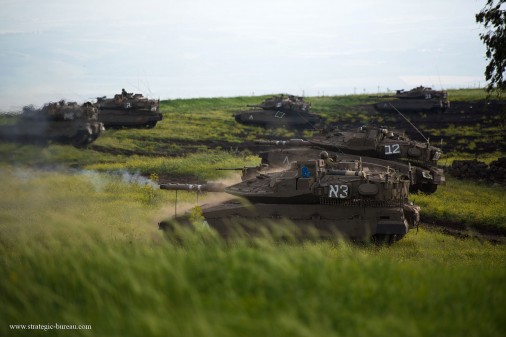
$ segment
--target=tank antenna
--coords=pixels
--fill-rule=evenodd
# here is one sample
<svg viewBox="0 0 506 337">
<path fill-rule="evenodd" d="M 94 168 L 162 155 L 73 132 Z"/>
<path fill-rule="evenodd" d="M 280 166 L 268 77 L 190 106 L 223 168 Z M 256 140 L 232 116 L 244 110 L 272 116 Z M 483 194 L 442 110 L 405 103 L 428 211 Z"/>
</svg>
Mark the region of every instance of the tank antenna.
<svg viewBox="0 0 506 337">
<path fill-rule="evenodd" d="M 175 204 L 174 215 L 176 218 L 177 214 L 177 208 L 178 194 L 178 190 L 176 190 L 175 193 Z"/>
<path fill-rule="evenodd" d="M 196 201 L 198 205 L 199 199 L 199 190 L 197 190 L 196 193 Z M 197 184 L 200 184 L 199 174 L 198 176 L 197 174 Z"/>
<path fill-rule="evenodd" d="M 416 227 L 416 234 L 418 234 L 419 228 L 419 222 L 421 221 L 418 221 Z M 413 205 L 415 205 L 416 199 L 413 200 Z"/>
<path fill-rule="evenodd" d="M 395 106 L 390 103 L 388 104 L 396 111 L 412 126 L 423 138 L 426 142 L 430 142 L 429 141 L 423 134 L 414 124 L 410 122 L 408 118 L 403 115 Z"/>
<path fill-rule="evenodd" d="M 314 129 L 314 130 L 319 131 L 319 129 L 318 129 L 305 118 L 297 111 L 296 112 L 299 116 L 302 119 Z"/>
</svg>

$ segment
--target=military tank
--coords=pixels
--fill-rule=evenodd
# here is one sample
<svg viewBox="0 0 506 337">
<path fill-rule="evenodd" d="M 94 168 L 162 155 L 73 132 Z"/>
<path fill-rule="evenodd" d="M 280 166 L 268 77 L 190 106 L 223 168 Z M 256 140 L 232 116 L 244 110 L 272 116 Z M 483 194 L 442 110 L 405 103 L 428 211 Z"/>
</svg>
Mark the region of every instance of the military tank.
<svg viewBox="0 0 506 337">
<path fill-rule="evenodd" d="M 290 162 L 304 158 L 319 158 L 322 149 L 337 152 L 333 155 L 341 158 L 356 159 L 360 156 L 371 157 L 367 160 L 383 165 L 392 167 L 409 176 L 411 181 L 411 192 L 421 191 L 425 193 L 432 193 L 437 190 L 437 186 L 445 183 L 444 171 L 436 165 L 442 153 L 441 149 L 433 146 L 428 142 L 424 143 L 411 140 L 402 133 L 382 127 L 362 126 L 356 130 L 342 131 L 336 129 L 324 130 L 307 141 L 300 139 L 294 139 L 286 141 L 258 141 L 259 144 L 270 145 L 288 148 L 261 152 L 262 163 L 277 167 L 289 165 Z"/>
<path fill-rule="evenodd" d="M 297 236 L 325 238 L 334 238 L 337 234 L 355 240 L 373 240 L 393 242 L 402 238 L 409 230 L 418 224 L 420 208 L 408 202 L 409 178 L 390 168 L 357 160 L 340 160 L 330 163 L 319 159 L 293 162 L 288 169 L 277 172 L 266 173 L 261 172 L 255 177 L 227 187 L 221 184 L 161 184 L 160 189 L 223 192 L 242 198 L 217 204 L 202 205 L 203 220 L 196 223 L 191 213 L 158 223 L 159 227 L 172 233 L 178 225 L 185 226 L 209 225 L 225 238 L 236 235 L 238 227 L 242 232 L 253 236 L 262 233 L 266 229 L 271 232 L 289 223 L 293 224 Z"/>
<path fill-rule="evenodd" d="M 292 95 L 280 95 L 274 96 L 265 100 L 261 103 L 257 105 L 246 105 L 252 109 L 237 112 L 234 116 L 235 120 L 240 123 L 249 125 L 253 125 L 271 128 L 278 127 L 284 127 L 300 129 L 307 128 L 313 128 L 319 125 L 322 121 L 321 117 L 310 112 L 311 104 L 304 101 L 303 97 L 296 97 Z"/>
<path fill-rule="evenodd" d="M 56 103 L 51 103 L 45 104 L 42 108 L 37 109 L 32 106 L 24 106 L 23 111 L 14 124 L 0 126 L 0 138 L 6 140 L 27 143 L 34 143 L 45 144 L 48 142 L 53 142 L 65 144 L 69 144 L 79 147 L 87 145 L 96 140 L 105 130 L 103 124 L 98 121 L 98 110 L 92 103 L 88 102 L 81 105 L 74 102 L 66 102 L 62 100 Z"/>
<path fill-rule="evenodd" d="M 375 104 L 374 107 L 381 112 L 393 112 L 397 111 L 402 112 L 427 112 L 431 111 L 436 112 L 443 112 L 450 106 L 447 91 L 436 91 L 429 87 L 419 86 L 408 91 L 398 90 L 394 96 L 382 96 L 388 98 L 395 98 L 395 100 L 383 101 Z"/>
<path fill-rule="evenodd" d="M 159 111 L 159 100 L 149 99 L 140 94 L 129 93 L 122 89 L 122 93 L 114 95 L 114 98 L 98 97 L 96 105 L 100 108 L 99 120 L 103 123 L 106 128 L 133 127 L 140 127 L 151 128 L 155 127 L 158 121 L 162 120 L 162 115 Z"/>
</svg>

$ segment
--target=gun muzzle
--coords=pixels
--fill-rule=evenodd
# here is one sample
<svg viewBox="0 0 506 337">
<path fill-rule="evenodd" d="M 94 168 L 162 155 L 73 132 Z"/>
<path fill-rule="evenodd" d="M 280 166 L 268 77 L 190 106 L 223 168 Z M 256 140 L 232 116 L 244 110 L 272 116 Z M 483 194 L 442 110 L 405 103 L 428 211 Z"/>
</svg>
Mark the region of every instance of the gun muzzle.
<svg viewBox="0 0 506 337">
<path fill-rule="evenodd" d="M 188 191 L 207 192 L 224 192 L 225 186 L 224 184 L 220 183 L 195 184 L 168 183 L 166 184 L 161 184 L 159 189 L 172 190 L 184 190 Z"/>
<path fill-rule="evenodd" d="M 301 139 L 292 139 L 288 140 L 259 140 L 255 142 L 256 144 L 263 145 L 284 146 L 293 146 L 297 147 L 302 146 L 311 146 L 311 142 Z"/>
</svg>

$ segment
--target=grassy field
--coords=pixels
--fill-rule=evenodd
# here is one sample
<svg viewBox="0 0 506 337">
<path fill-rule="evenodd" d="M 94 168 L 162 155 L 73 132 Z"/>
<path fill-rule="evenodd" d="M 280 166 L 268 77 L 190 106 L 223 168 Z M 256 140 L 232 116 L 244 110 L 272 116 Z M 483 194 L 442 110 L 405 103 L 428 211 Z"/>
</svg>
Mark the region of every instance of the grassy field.
<svg viewBox="0 0 506 337">
<path fill-rule="evenodd" d="M 449 176 L 446 185 L 438 189 L 437 193 L 430 195 L 420 194 L 412 197 L 415 202 L 423 208 L 422 217 L 425 222 L 436 222 L 441 225 L 446 223 L 456 225 L 461 228 L 476 229 L 485 231 L 498 232 L 506 237 L 506 187 L 502 186 L 493 186 L 489 184 L 458 180 Z"/>
<path fill-rule="evenodd" d="M 12 329 L 13 324 L 91 324 L 92 330 L 53 330 L 48 334 L 62 336 L 325 336 L 506 336 L 506 287 L 506 245 L 475 239 L 459 239 L 422 226 L 419 231 L 413 230 L 402 240 L 390 247 L 344 242 L 307 242 L 300 244 L 277 243 L 268 238 L 224 243 L 211 232 L 199 232 L 178 243 L 168 240 L 158 229 L 157 223 L 175 213 L 175 193 L 157 189 L 156 176 L 185 180 L 237 180 L 237 174 L 215 169 L 256 165 L 259 159 L 248 151 L 238 151 L 235 147 L 245 140 L 270 137 L 286 138 L 311 136 L 311 131 L 297 132 L 280 129 L 270 130 L 237 124 L 231 116 L 233 112 L 259 102 L 265 97 L 163 100 L 161 107 L 165 119 L 153 129 L 109 130 L 92 145 L 83 149 L 54 144 L 44 147 L 0 142 L 0 274 L 0 336 L 31 336 L 48 332 Z M 506 233 L 505 187 L 448 178 L 448 183 L 432 195 L 412 195 L 411 199 L 421 206 L 424 219 L 472 229 Z M 331 121 L 350 120 L 362 122 L 371 117 L 362 107 L 376 99 L 363 95 L 346 96 L 310 98 L 314 110 Z M 181 213 L 197 204 L 196 193 L 179 192 L 177 212 Z M 477 90 L 454 90 L 449 95 L 467 100 L 485 99 L 485 92 Z M 449 160 L 476 156 L 470 151 L 452 154 Z M 215 201 L 218 197 L 208 194 L 199 196 L 198 203 Z M 488 161 L 505 154 L 498 152 L 486 154 Z M 444 132 L 459 136 L 456 126 Z M 465 133 L 471 137 L 477 129 L 466 128 Z M 221 141 L 211 149 L 206 145 Z"/>
<path fill-rule="evenodd" d="M 229 151 L 246 141 L 269 138 L 285 139 L 292 138 L 309 138 L 316 130 L 297 131 L 282 129 L 268 129 L 236 123 L 232 116 L 236 111 L 248 109 L 246 104 L 257 104 L 269 96 L 243 96 L 245 97 L 217 98 L 176 99 L 161 102 L 161 111 L 164 117 L 154 129 L 135 129 L 109 130 L 83 152 L 64 153 L 59 147 L 40 150 L 30 146 L 8 145 L 0 144 L 0 153 L 6 153 L 8 157 L 0 159 L 0 161 L 14 163 L 30 160 L 32 164 L 52 162 L 62 162 L 69 164 L 111 162 L 111 154 L 116 156 L 112 160 L 122 163 L 129 157 L 135 155 L 155 157 L 166 156 L 183 156 L 189 153 L 207 151 L 208 147 Z M 367 107 L 380 99 L 366 95 L 348 95 L 346 96 L 330 96 L 305 98 L 312 104 L 312 110 L 326 119 L 327 124 L 335 124 L 342 127 L 371 123 L 380 124 L 389 124 L 389 117 L 369 111 Z M 443 129 L 425 128 L 426 135 L 436 140 L 442 138 L 454 140 L 460 136 L 474 137 L 476 142 L 497 142 L 504 126 L 496 121 L 491 126 L 475 125 L 460 129 L 458 123 Z M 483 100 L 487 96 L 484 90 L 466 89 L 464 90 L 450 90 L 449 95 L 451 100 Z M 451 155 L 465 156 L 461 148 L 467 150 L 466 144 L 461 144 L 460 153 L 452 153 Z M 4 117 L 0 117 L 0 124 L 11 119 Z M 470 142 L 466 137 L 462 142 Z M 472 144 L 468 151 L 473 151 Z"/>
<path fill-rule="evenodd" d="M 2 167 L 0 182 L 7 192 L 0 195 L 0 271 L 4 277 L 0 278 L 0 336 L 21 336 L 39 334 L 43 332 L 11 330 L 12 324 L 42 324 L 91 325 L 92 330 L 69 331 L 53 330 L 50 335 L 115 336 L 412 336 L 446 336 L 450 335 L 487 336 L 503 336 L 506 332 L 504 321 L 506 294 L 505 246 L 470 240 L 462 240 L 423 230 L 410 232 L 405 239 L 390 247 L 324 242 L 310 242 L 295 245 L 275 243 L 266 238 L 252 242 L 241 241 L 225 244 L 210 233 L 190 236 L 181 244 L 170 243 L 157 229 L 156 222 L 173 213 L 174 194 L 136 184 L 126 183 L 119 177 L 87 171 L 55 172 Z M 180 203 L 194 204 L 193 193 L 180 193 Z"/>
</svg>

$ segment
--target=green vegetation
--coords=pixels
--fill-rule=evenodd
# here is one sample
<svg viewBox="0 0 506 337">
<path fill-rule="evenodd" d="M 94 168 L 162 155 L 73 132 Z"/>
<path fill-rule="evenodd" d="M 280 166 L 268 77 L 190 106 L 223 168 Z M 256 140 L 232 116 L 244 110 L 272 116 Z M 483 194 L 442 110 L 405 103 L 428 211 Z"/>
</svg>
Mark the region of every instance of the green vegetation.
<svg viewBox="0 0 506 337">
<path fill-rule="evenodd" d="M 324 242 L 293 244 L 274 243 L 266 238 L 252 242 L 238 241 L 227 244 L 216 238 L 203 241 L 199 235 L 190 236 L 181 244 L 170 243 L 157 229 L 156 222 L 173 212 L 173 194 L 158 190 L 150 191 L 141 185 L 123 183 L 121 178 L 93 172 L 46 172 L 2 168 L 0 183 L 9 193 L 0 194 L 0 273 L 5 276 L 0 279 L 1 320 L 0 335 L 16 336 L 33 335 L 35 331 L 17 331 L 9 329 L 11 324 L 87 324 L 93 326 L 91 331 L 72 331 L 71 335 L 172 336 L 364 336 L 426 336 L 473 335 L 502 336 L 506 331 L 503 321 L 506 292 L 502 289 L 506 278 L 504 246 L 496 246 L 471 240 L 461 240 L 422 230 L 409 233 L 405 239 L 390 247 Z M 195 202 L 191 193 L 179 193 L 190 205 Z M 51 335 L 69 336 L 69 330 L 52 330 Z"/>
<path fill-rule="evenodd" d="M 487 81 L 486 89 L 489 94 L 496 92 L 499 97 L 506 92 L 506 80 L 505 76 L 506 68 L 506 56 L 504 52 L 506 49 L 506 42 L 504 38 L 506 35 L 506 12 L 504 9 L 505 0 L 488 0 L 480 12 L 475 15 L 476 22 L 484 25 L 485 32 L 479 34 L 480 38 L 486 47 L 486 51 L 485 55 L 488 62 L 485 68 L 485 77 Z"/>
<path fill-rule="evenodd" d="M 0 143 L 0 163 L 12 165 L 33 166 L 50 166 L 59 165 L 71 167 L 81 167 L 93 163 L 102 162 L 100 163 L 115 162 L 126 160 L 125 156 L 116 156 L 104 153 L 97 152 L 90 149 L 79 149 L 72 146 L 54 144 L 47 146 L 25 145 L 13 143 Z"/>
<path fill-rule="evenodd" d="M 471 160 L 476 159 L 485 163 L 488 164 L 505 155 L 499 151 L 491 153 L 484 153 L 480 154 L 478 153 L 474 154 L 463 152 L 462 153 L 458 152 L 454 152 L 450 155 L 445 155 L 441 162 L 445 166 L 451 166 L 454 160 Z"/>
<path fill-rule="evenodd" d="M 196 176 L 204 180 L 221 178 L 225 177 L 226 171 L 219 171 L 218 168 L 241 168 L 245 166 L 255 166 L 259 165 L 259 158 L 251 155 L 247 156 L 242 153 L 236 154 L 219 151 L 212 151 L 208 152 L 198 153 L 191 154 L 185 157 L 167 158 L 160 157 L 156 158 L 144 158 L 137 156 L 132 157 L 121 163 L 107 163 L 90 165 L 85 168 L 100 171 L 116 171 L 125 169 L 131 172 L 138 172 L 142 174 L 147 175 L 152 172 L 168 175 L 172 177 L 179 177 Z"/>
<path fill-rule="evenodd" d="M 308 242 L 297 244 L 273 242 L 270 238 L 224 243 L 210 232 L 199 232 L 178 243 L 168 240 L 157 228 L 157 223 L 175 213 L 175 192 L 160 190 L 144 178 L 165 178 L 214 180 L 230 177 L 215 169 L 256 165 L 259 159 L 247 151 L 238 151 L 237 146 L 244 140 L 269 137 L 283 138 L 310 137 L 311 131 L 301 133 L 282 130 L 269 130 L 237 124 L 231 116 L 233 112 L 263 100 L 266 96 L 162 101 L 164 120 L 153 129 L 110 130 L 86 149 L 52 144 L 46 147 L 0 143 L 0 270 L 0 336 L 35 335 L 35 331 L 11 330 L 10 324 L 90 324 L 92 331 L 52 330 L 50 335 L 115 336 L 337 336 L 506 336 L 505 313 L 506 247 L 470 239 L 462 240 L 427 229 L 413 230 L 401 241 L 389 247 L 343 242 Z M 428 220 L 506 233 L 505 188 L 447 178 L 447 186 L 441 186 L 435 194 L 411 196 L 422 207 L 422 216 Z M 345 96 L 309 98 L 316 113 L 320 113 L 333 122 L 366 122 L 373 119 L 364 106 L 377 100 L 364 95 Z M 483 125 L 460 127 L 456 124 L 444 130 L 432 130 L 443 138 L 454 137 L 457 144 L 465 136 L 463 152 L 455 152 L 447 159 L 475 158 L 467 142 L 474 142 L 477 149 L 485 129 Z M 197 195 L 191 192 L 178 192 L 177 214 L 196 206 Z M 450 90 L 450 99 L 478 100 L 485 97 L 484 90 Z M 216 195 L 198 195 L 199 203 L 216 201 Z M 504 153 L 478 153 L 489 162 Z"/>
<path fill-rule="evenodd" d="M 413 197 L 418 205 L 422 206 L 423 212 L 423 217 L 430 221 L 436 220 L 439 223 L 443 223 L 459 224 L 463 227 L 468 227 L 472 229 L 488 229 L 494 231 L 498 231 L 506 235 L 506 202 L 505 198 L 506 192 L 506 187 L 502 186 L 493 186 L 475 182 L 458 180 L 454 178 L 448 177 L 446 185 L 439 188 L 437 192 L 431 195 L 425 195 L 421 194 Z"/>
<path fill-rule="evenodd" d="M 42 151 L 37 147 L 6 144 L 0 144 L 0 153 L 6 154 L 0 161 L 9 163 L 30 162 L 30 166 L 57 162 L 72 165 L 110 162 L 115 161 L 122 163 L 127 156 L 135 155 L 156 157 L 165 156 L 184 156 L 189 153 L 202 152 L 207 151 L 208 147 L 230 151 L 245 141 L 269 138 L 309 138 L 314 131 L 288 131 L 284 129 L 268 129 L 236 123 L 232 116 L 237 111 L 247 109 L 246 104 L 256 104 L 271 96 L 242 96 L 244 97 L 180 99 L 161 101 L 161 108 L 164 118 L 154 129 L 133 129 L 109 130 L 85 150 L 77 151 L 65 150 L 61 148 Z M 336 123 L 341 126 L 372 123 L 379 124 L 389 124 L 392 116 L 371 112 L 369 107 L 380 99 L 366 95 L 348 95 L 346 96 L 327 96 L 306 98 L 312 105 L 312 110 L 326 118 L 328 124 Z M 463 130 L 457 123 L 444 129 L 423 128 L 425 133 L 435 139 L 443 138 L 444 142 L 451 141 L 452 137 L 476 137 L 475 142 L 492 143 L 501 141 L 499 132 L 503 126 L 499 116 L 492 120 L 487 121 L 487 125 L 466 126 Z M 449 90 L 450 100 L 483 100 L 486 96 L 486 91 L 478 89 Z M 460 144 L 457 150 L 461 152 L 467 150 L 467 144 Z M 11 118 L 0 117 L 0 125 Z"/>
<path fill-rule="evenodd" d="M 486 99 L 487 95 L 487 93 L 485 89 L 451 89 L 449 90 L 448 91 L 448 96 L 451 102 L 452 101 L 473 101 L 482 100 Z"/>
</svg>

